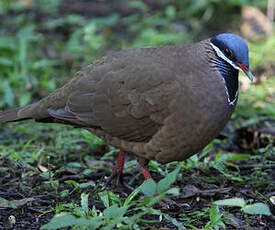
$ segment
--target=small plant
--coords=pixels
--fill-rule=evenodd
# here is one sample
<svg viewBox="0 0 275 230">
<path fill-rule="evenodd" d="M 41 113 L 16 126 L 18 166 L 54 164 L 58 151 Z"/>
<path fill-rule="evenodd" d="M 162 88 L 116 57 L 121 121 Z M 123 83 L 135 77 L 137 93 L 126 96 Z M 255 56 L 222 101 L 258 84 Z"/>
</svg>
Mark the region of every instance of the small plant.
<svg viewBox="0 0 275 230">
<path fill-rule="evenodd" d="M 219 151 L 214 160 L 214 161 L 207 162 L 209 166 L 215 169 L 221 173 L 226 177 L 231 180 L 234 181 L 242 182 L 244 180 L 240 174 L 239 172 L 240 172 L 239 168 L 237 164 L 230 163 L 230 162 L 240 160 L 248 160 L 252 157 L 250 155 L 246 154 L 237 154 L 229 153 L 223 154 L 223 151 Z M 234 168 L 234 171 L 230 170 L 229 167 L 230 166 L 233 170 Z"/>
<path fill-rule="evenodd" d="M 157 183 L 156 183 L 151 179 L 147 180 L 140 186 L 136 189 L 122 202 L 119 196 L 112 192 L 105 190 L 97 194 L 95 198 L 99 199 L 105 208 L 102 212 L 94 206 L 90 210 L 88 206 L 88 194 L 82 193 L 80 205 L 73 203 L 58 205 L 55 209 L 50 211 L 54 211 L 57 213 L 48 224 L 44 225 L 41 229 L 59 229 L 65 227 L 73 227 L 73 229 L 96 229 L 98 228 L 106 230 L 117 228 L 120 229 L 140 229 L 138 223 L 146 223 L 149 221 L 141 218 L 146 215 L 155 215 L 160 217 L 155 220 L 151 220 L 150 223 L 157 222 L 163 218 L 171 222 L 179 229 L 184 229 L 183 224 L 168 215 L 163 213 L 160 211 L 153 208 L 153 205 L 161 200 L 166 199 L 165 195 L 169 193 L 178 194 L 178 189 L 174 188 L 169 189 L 170 185 L 175 182 L 177 176 L 181 167 L 179 165 L 175 170 L 170 173 L 164 178 Z M 146 196 L 139 199 L 133 199 L 142 191 Z M 74 190 L 80 186 L 74 182 Z"/>
<path fill-rule="evenodd" d="M 247 215 L 247 214 L 254 215 L 271 215 L 271 213 L 268 206 L 266 204 L 262 203 L 247 204 L 247 202 L 242 198 L 232 198 L 228 199 L 220 200 L 214 202 L 213 205 L 222 206 L 236 207 L 240 207 L 242 212 L 245 214 L 245 218 L 248 229 L 250 229 L 249 222 Z M 233 222 L 235 226 L 238 226 L 238 223 L 234 221 L 234 219 L 229 218 L 229 220 Z M 225 229 L 225 225 L 223 228 Z M 218 229 L 220 228 L 215 228 Z"/>
<path fill-rule="evenodd" d="M 79 183 L 73 180 L 69 180 L 65 181 L 66 184 L 70 184 L 73 185 L 74 188 L 73 189 L 70 193 L 67 189 L 62 191 L 61 196 L 64 197 L 70 194 L 71 194 L 76 191 L 80 189 L 86 188 L 92 186 L 94 186 L 94 183 L 92 182 L 83 183 Z"/>
<path fill-rule="evenodd" d="M 225 223 L 223 222 L 227 219 L 225 218 L 223 218 L 223 214 L 220 211 L 218 206 L 214 204 L 212 204 L 209 213 L 210 221 L 206 224 L 205 229 L 211 229 L 218 230 L 222 228 L 222 229 L 226 229 Z"/>
<path fill-rule="evenodd" d="M 164 178 L 157 183 L 152 179 L 149 179 L 144 182 L 141 186 L 141 191 L 146 195 L 150 197 L 154 196 L 156 194 L 163 197 L 164 198 L 166 193 L 178 194 L 179 192 L 177 188 L 173 188 L 169 189 L 170 185 L 175 182 L 177 176 L 179 172 L 181 167 L 180 168 L 180 164 L 175 170 L 170 173 Z"/>
<path fill-rule="evenodd" d="M 266 204 L 262 203 L 247 204 L 247 202 L 242 198 L 231 198 L 229 199 L 219 200 L 214 202 L 215 205 L 222 206 L 236 207 L 240 207 L 242 212 L 246 213 L 244 214 L 259 215 L 271 215 L 271 213 L 268 206 Z"/>
</svg>

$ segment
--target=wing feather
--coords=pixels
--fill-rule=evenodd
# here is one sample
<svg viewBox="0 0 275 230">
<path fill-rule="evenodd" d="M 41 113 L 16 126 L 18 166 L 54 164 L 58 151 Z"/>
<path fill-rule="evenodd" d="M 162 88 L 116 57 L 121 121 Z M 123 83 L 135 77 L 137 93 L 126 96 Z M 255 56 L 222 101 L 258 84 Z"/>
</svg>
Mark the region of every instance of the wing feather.
<svg viewBox="0 0 275 230">
<path fill-rule="evenodd" d="M 156 56 L 151 56 L 154 50 L 138 50 L 141 54 L 130 55 L 131 53 L 120 58 L 104 59 L 104 64 L 97 66 L 89 66 L 78 80 L 75 89 L 67 97 L 66 105 L 62 108 L 48 110 L 49 114 L 58 119 L 70 120 L 70 122 L 81 123 L 86 127 L 96 127 L 111 135 L 124 140 L 140 142 L 148 141 L 160 128 L 163 124 L 165 119 L 172 111 L 169 110 L 169 105 L 175 94 L 180 88 L 175 76 L 173 70 L 169 69 L 165 63 L 152 62 Z M 101 74 L 100 78 L 97 73 Z"/>
</svg>

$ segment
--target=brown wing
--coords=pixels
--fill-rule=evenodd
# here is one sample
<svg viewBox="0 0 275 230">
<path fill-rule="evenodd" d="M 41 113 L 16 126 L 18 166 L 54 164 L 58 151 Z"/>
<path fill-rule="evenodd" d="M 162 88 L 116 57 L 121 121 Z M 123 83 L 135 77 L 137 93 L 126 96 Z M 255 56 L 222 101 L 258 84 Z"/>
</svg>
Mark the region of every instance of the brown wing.
<svg viewBox="0 0 275 230">
<path fill-rule="evenodd" d="M 51 108 L 48 109 L 49 114 L 57 119 L 67 121 L 70 123 L 83 126 L 100 128 L 110 135 L 129 141 L 148 141 L 157 131 L 161 126 L 165 118 L 172 111 L 169 111 L 169 104 L 176 92 L 179 92 L 179 84 L 175 79 L 173 71 L 164 64 L 155 62 L 154 55 L 144 55 L 138 56 L 134 56 L 129 55 L 125 58 L 114 58 L 112 62 L 101 65 L 97 68 L 90 67 L 83 71 L 83 76 L 79 78 L 72 92 L 68 94 L 65 107 Z"/>
</svg>

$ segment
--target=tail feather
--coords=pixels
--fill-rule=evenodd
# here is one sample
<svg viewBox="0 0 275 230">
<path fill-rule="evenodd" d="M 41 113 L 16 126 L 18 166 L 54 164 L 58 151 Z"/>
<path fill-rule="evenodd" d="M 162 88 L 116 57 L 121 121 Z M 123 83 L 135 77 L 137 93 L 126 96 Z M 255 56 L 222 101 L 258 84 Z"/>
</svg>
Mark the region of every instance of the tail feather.
<svg viewBox="0 0 275 230">
<path fill-rule="evenodd" d="M 17 107 L 19 108 L 11 109 L 6 111 L 0 112 L 0 123 L 4 123 L 8 122 L 19 121 L 28 119 L 32 119 L 32 117 L 24 116 L 19 116 L 19 110 L 23 109 L 21 108 L 23 107 Z"/>
</svg>

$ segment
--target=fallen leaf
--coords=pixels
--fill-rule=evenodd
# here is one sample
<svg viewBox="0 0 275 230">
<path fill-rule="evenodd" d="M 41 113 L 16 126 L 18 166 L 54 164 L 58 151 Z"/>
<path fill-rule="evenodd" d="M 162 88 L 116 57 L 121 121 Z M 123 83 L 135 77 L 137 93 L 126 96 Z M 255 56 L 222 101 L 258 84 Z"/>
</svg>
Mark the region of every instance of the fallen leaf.
<svg viewBox="0 0 275 230">
<path fill-rule="evenodd" d="M 37 167 L 41 170 L 39 171 L 45 172 L 49 171 L 48 170 L 46 167 L 40 164 L 37 165 Z"/>
<path fill-rule="evenodd" d="M 43 159 L 43 157 L 40 157 L 38 160 L 38 162 L 37 167 L 41 170 L 39 171 L 46 172 L 48 171 L 48 167 L 47 169 L 46 167 L 42 165 Z"/>
<path fill-rule="evenodd" d="M 198 195 L 200 192 L 200 190 L 196 187 L 193 185 L 186 185 L 183 189 L 182 194 L 179 196 L 182 198 L 188 198 Z"/>
<path fill-rule="evenodd" d="M 9 201 L 11 204 L 17 207 L 23 206 L 24 205 L 29 202 L 31 202 L 35 200 L 34 198 L 26 198 L 18 200 L 13 200 Z M 7 208 L 11 206 L 5 203 L 0 203 L 0 207 L 5 208 Z"/>
<path fill-rule="evenodd" d="M 220 188 L 216 189 L 204 190 L 201 191 L 201 195 L 208 196 L 212 196 L 216 194 L 225 193 L 229 192 L 231 190 L 230 186 L 229 188 Z"/>
<path fill-rule="evenodd" d="M 180 194 L 180 198 L 189 198 L 195 196 L 201 195 L 206 196 L 213 196 L 214 194 L 221 193 L 226 193 L 230 191 L 232 189 L 230 188 L 221 188 L 206 190 L 201 190 L 196 187 L 192 185 L 188 185 L 184 187 L 181 196 Z"/>
<path fill-rule="evenodd" d="M 275 205 L 275 196 L 272 196 L 269 198 L 272 204 Z"/>
</svg>

